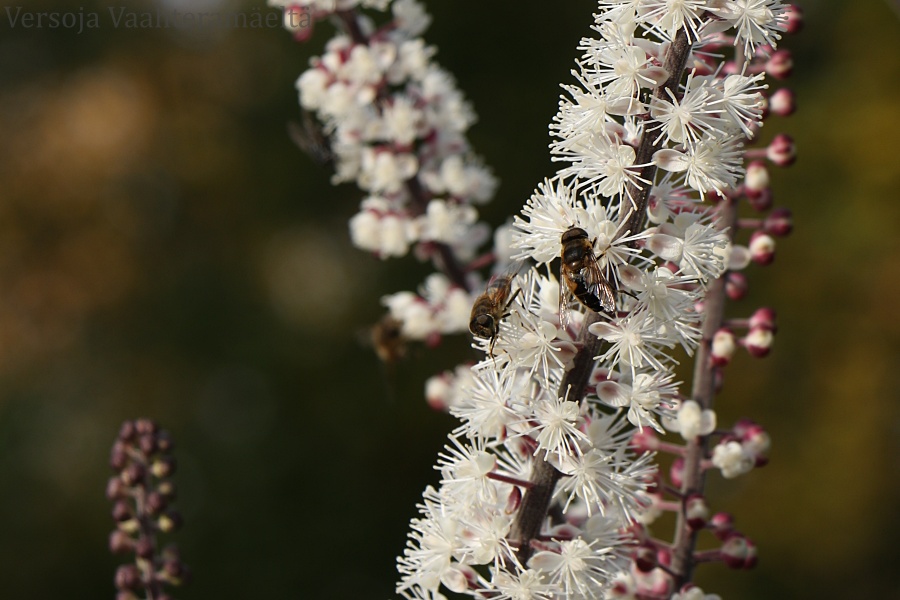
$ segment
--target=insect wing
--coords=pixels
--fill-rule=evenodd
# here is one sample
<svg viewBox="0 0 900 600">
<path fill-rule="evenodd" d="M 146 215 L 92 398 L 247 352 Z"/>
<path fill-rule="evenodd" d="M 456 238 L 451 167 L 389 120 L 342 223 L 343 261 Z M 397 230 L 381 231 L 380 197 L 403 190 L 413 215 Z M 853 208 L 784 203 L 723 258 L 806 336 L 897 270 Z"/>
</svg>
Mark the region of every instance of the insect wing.
<svg viewBox="0 0 900 600">
<path fill-rule="evenodd" d="M 615 313 L 616 308 L 615 291 L 609 281 L 603 274 L 598 262 L 593 255 L 580 272 L 583 281 L 586 288 L 590 294 L 598 299 L 605 312 L 610 313 Z"/>
</svg>

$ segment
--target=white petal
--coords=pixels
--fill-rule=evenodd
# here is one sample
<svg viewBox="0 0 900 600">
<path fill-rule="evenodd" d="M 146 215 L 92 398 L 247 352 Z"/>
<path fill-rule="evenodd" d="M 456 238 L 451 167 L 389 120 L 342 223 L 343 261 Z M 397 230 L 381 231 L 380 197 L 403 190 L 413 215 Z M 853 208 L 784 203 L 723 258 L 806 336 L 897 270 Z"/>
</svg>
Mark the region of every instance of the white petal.
<svg viewBox="0 0 900 600">
<path fill-rule="evenodd" d="M 671 149 L 662 149 L 653 154 L 652 162 L 661 169 L 672 172 L 678 172 L 687 170 L 689 166 L 688 156 L 678 151 Z"/>
</svg>

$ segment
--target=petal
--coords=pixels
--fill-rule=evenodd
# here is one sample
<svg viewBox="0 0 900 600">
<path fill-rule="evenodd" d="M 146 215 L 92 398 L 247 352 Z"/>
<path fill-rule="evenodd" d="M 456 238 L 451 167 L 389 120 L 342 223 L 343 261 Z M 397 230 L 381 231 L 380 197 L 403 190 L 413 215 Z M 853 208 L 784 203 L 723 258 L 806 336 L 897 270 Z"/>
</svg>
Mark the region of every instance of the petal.
<svg viewBox="0 0 900 600">
<path fill-rule="evenodd" d="M 652 162 L 661 169 L 672 172 L 678 172 L 687 170 L 689 164 L 687 155 L 672 149 L 662 149 L 653 154 Z"/>
<path fill-rule="evenodd" d="M 629 404 L 629 399 L 623 386 L 613 381 L 601 381 L 596 388 L 597 394 L 601 401 L 610 406 L 620 407 Z"/>
</svg>

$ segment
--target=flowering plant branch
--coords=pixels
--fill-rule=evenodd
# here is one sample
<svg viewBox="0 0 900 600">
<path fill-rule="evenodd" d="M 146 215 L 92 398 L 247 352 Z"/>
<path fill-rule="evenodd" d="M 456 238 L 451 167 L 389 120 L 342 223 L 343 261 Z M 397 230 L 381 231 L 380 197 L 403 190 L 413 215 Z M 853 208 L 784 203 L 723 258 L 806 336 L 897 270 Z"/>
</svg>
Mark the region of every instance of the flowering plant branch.
<svg viewBox="0 0 900 600">
<path fill-rule="evenodd" d="M 189 569 L 181 560 L 177 547 L 173 543 L 160 549 L 158 536 L 179 529 L 182 520 L 180 514 L 169 506 L 175 495 L 175 487 L 171 480 L 176 461 L 172 455 L 173 445 L 168 433 L 148 418 L 124 422 L 111 452 L 110 465 L 116 473 L 107 484 L 107 497 L 114 503 L 112 514 L 117 526 L 109 538 L 110 550 L 115 554 L 134 554 L 134 563 L 120 566 L 116 574 L 117 600 L 172 600 L 165 590 L 165 586 L 180 586 L 190 579 Z"/>
<path fill-rule="evenodd" d="M 399 566 L 398 593 L 407 599 L 442 598 L 444 590 L 493 599 L 583 598 L 704 598 L 691 582 L 695 565 L 716 559 L 741 569 L 755 564 L 755 549 L 723 512 L 710 518 L 703 492 L 704 473 L 714 467 L 730 478 L 765 464 L 768 439 L 763 428 L 745 419 L 726 431 L 717 430 L 712 403 L 723 369 L 739 344 L 758 357 L 768 352 L 775 329 L 773 310 L 760 308 L 749 320 L 724 320 L 724 301 L 746 293 L 743 267 L 772 262 L 775 236 L 790 233 L 790 212 L 776 208 L 764 219 L 738 219 L 742 199 L 759 212 L 772 206 L 766 167 L 744 144 L 755 137 L 768 110 L 785 115 L 793 110 L 791 97 L 766 96 L 765 73 L 781 78 L 790 73 L 790 55 L 773 49 L 783 32 L 797 29 L 800 14 L 777 0 L 600 0 L 593 37 L 581 40 L 582 55 L 552 125 L 551 153 L 563 166 L 554 177 L 541 182 L 512 225 L 495 236 L 495 276 L 482 296 L 473 299 L 474 268 L 486 261 L 474 251 L 486 239 L 470 204 L 485 200 L 494 183 L 478 161 L 472 162 L 461 134 L 473 116 L 457 121 L 461 96 L 449 87 L 430 95 L 427 72 L 408 66 L 403 48 L 415 48 L 413 65 L 432 65 L 417 36 L 428 19 L 413 0 L 393 1 L 394 21 L 378 30 L 355 11 L 361 6 L 387 8 L 388 1 L 345 2 L 335 12 L 345 31 L 300 79 L 301 104 L 321 119 L 336 156 L 337 180 L 353 179 L 370 194 L 350 226 L 356 244 L 382 255 L 403 255 L 411 242 L 445 272 L 417 294 L 400 292 L 385 301 L 406 337 L 426 340 L 460 329 L 471 306 L 471 327 L 485 359 L 428 381 L 428 403 L 447 410 L 461 421 L 439 459 L 440 487 L 427 487 Z M 692 395 L 681 394 L 674 370 L 678 350 L 695 360 Z M 653 538 L 649 526 L 666 509 L 679 515 L 674 542 Z M 778 135 L 762 154 L 775 164 L 788 165 L 795 155 L 791 139 Z M 708 528 L 723 541 L 716 552 L 695 552 L 697 533 Z M 673 452 L 677 458 L 666 482 L 655 462 L 657 452 Z M 291 4 L 325 17 L 322 2 L 297 0 Z M 657 437 L 667 431 L 682 435 L 684 447 Z M 737 229 L 755 229 L 746 247 L 738 243 Z M 740 339 L 733 331 L 741 325 L 750 331 Z"/>
</svg>

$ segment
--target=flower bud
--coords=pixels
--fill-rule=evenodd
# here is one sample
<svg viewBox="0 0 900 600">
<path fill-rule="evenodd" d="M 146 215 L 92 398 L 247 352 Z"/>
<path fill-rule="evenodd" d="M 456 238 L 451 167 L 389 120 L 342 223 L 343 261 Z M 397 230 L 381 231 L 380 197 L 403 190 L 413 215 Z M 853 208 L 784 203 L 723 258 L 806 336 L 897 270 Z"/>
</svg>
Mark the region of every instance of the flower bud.
<svg viewBox="0 0 900 600">
<path fill-rule="evenodd" d="M 137 590 L 141 583 L 141 577 L 140 572 L 136 566 L 128 564 L 119 566 L 116 572 L 114 580 L 116 588 L 120 590 Z"/>
<path fill-rule="evenodd" d="M 144 559 L 150 559 L 153 557 L 155 549 L 153 541 L 147 537 L 140 537 L 134 545 L 134 551 L 137 556 Z"/>
<path fill-rule="evenodd" d="M 775 240 L 769 235 L 762 231 L 755 231 L 752 235 L 748 247 L 750 252 L 751 260 L 756 263 L 763 266 L 769 265 L 774 261 L 775 253 Z"/>
<path fill-rule="evenodd" d="M 111 531 L 109 538 L 109 548 L 111 553 L 116 554 L 124 554 L 133 551 L 135 543 L 132 537 L 125 532 L 118 530 Z"/>
<path fill-rule="evenodd" d="M 792 213 L 789 208 L 780 207 L 771 211 L 765 218 L 763 226 L 764 231 L 772 235 L 779 237 L 783 237 L 788 235 L 792 232 L 793 226 Z"/>
<path fill-rule="evenodd" d="M 684 500 L 684 510 L 687 523 L 690 528 L 695 531 L 705 528 L 709 517 L 709 509 L 704 497 L 699 494 L 691 494 Z"/>
<path fill-rule="evenodd" d="M 766 72 L 776 79 L 781 80 L 788 78 L 792 74 L 793 66 L 793 60 L 790 51 L 782 49 L 774 52 L 766 63 Z"/>
<path fill-rule="evenodd" d="M 773 340 L 773 333 L 770 329 L 757 328 L 753 328 L 743 340 L 743 344 L 748 352 L 753 356 L 757 358 L 765 357 L 770 351 Z"/>
<path fill-rule="evenodd" d="M 713 515 L 709 522 L 714 535 L 721 540 L 727 539 L 734 530 L 734 518 L 730 513 L 724 512 L 720 512 Z"/>
<path fill-rule="evenodd" d="M 730 300 L 736 301 L 744 298 L 748 290 L 748 282 L 746 276 L 742 273 L 735 271 L 730 271 L 726 273 L 725 291 Z"/>
<path fill-rule="evenodd" d="M 724 366 L 729 363 L 736 349 L 736 344 L 733 332 L 726 328 L 721 328 L 714 334 L 711 346 L 711 361 L 716 366 Z"/>
<path fill-rule="evenodd" d="M 135 433 L 135 426 L 133 422 L 129 420 L 122 423 L 118 436 L 118 439 L 123 442 L 128 442 L 133 440 Z"/>
<path fill-rule="evenodd" d="M 802 30 L 804 24 L 804 20 L 802 10 L 797 4 L 789 4 L 784 13 L 786 18 L 785 25 L 785 31 L 791 34 L 795 34 Z"/>
<path fill-rule="evenodd" d="M 796 101 L 794 92 L 788 88 L 780 88 L 770 97 L 768 102 L 769 108 L 772 113 L 782 117 L 787 117 L 794 113 L 796 109 Z"/>
<path fill-rule="evenodd" d="M 128 503 L 124 500 L 119 500 L 114 503 L 112 513 L 112 518 L 117 522 L 122 522 L 130 519 L 133 515 L 132 511 Z"/>
<path fill-rule="evenodd" d="M 678 457 L 673 462 L 669 471 L 669 477 L 672 485 L 678 488 L 682 488 L 685 462 L 683 457 Z"/>
<path fill-rule="evenodd" d="M 792 165 L 796 159 L 796 147 L 792 138 L 786 134 L 777 134 L 770 143 L 766 150 L 766 155 L 769 160 L 780 167 L 786 167 Z"/>
<path fill-rule="evenodd" d="M 767 329 L 773 332 L 777 332 L 776 315 L 775 310 L 769 307 L 761 307 L 754 312 L 749 321 L 749 328 L 752 329 L 758 328 Z"/>
<path fill-rule="evenodd" d="M 151 473 L 156 477 L 160 479 L 170 477 L 175 471 L 176 463 L 174 457 L 166 456 L 153 461 L 151 465 Z"/>
<path fill-rule="evenodd" d="M 757 160 L 752 162 L 747 165 L 745 178 L 744 182 L 745 190 L 748 196 L 758 195 L 770 186 L 770 179 L 768 169 L 764 162 Z"/>
<path fill-rule="evenodd" d="M 642 544 L 635 550 L 632 559 L 637 570 L 643 573 L 648 573 L 657 567 L 657 554 L 655 549 L 651 546 L 646 544 Z"/>
<path fill-rule="evenodd" d="M 159 530 L 166 533 L 177 530 L 182 526 L 183 520 L 179 512 L 170 511 L 169 512 L 160 516 L 157 522 L 157 526 Z"/>
<path fill-rule="evenodd" d="M 632 435 L 630 446 L 640 453 L 652 452 L 657 450 L 659 446 L 659 441 L 655 432 L 649 428 L 646 427 L 642 430 L 638 430 Z"/>
<path fill-rule="evenodd" d="M 722 546 L 720 551 L 723 560 L 728 567 L 735 569 L 748 569 L 754 567 L 757 561 L 757 556 L 755 544 L 747 538 L 740 534 L 736 533 L 732 533 L 726 540 Z"/>
<path fill-rule="evenodd" d="M 426 381 L 425 388 L 426 401 L 432 409 L 440 411 L 446 411 L 449 407 L 451 388 L 451 377 L 448 371 L 439 375 L 433 376 Z"/>
<path fill-rule="evenodd" d="M 757 193 L 752 195 L 748 194 L 747 196 L 747 200 L 750 206 L 756 211 L 761 212 L 770 209 L 773 202 L 773 193 L 771 187 L 767 187 Z"/>
</svg>

